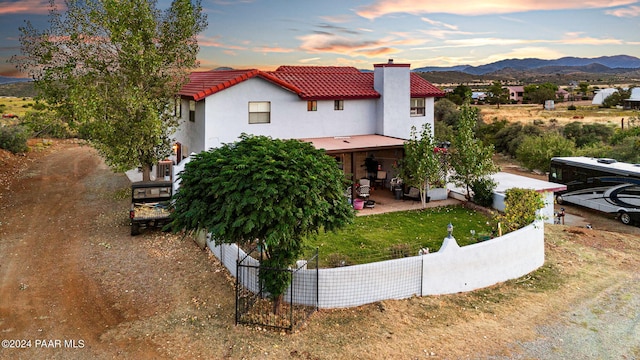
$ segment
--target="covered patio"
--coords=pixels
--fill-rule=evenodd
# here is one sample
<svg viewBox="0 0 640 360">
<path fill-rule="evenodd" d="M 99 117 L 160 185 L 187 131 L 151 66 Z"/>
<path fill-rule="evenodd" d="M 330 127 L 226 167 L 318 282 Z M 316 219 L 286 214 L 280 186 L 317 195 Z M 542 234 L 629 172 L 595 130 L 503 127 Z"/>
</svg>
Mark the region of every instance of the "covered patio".
<svg viewBox="0 0 640 360">
<path fill-rule="evenodd" d="M 371 184 L 369 199 L 375 201 L 375 205 L 372 209 L 367 207 L 358 211 L 358 215 L 364 215 L 388 212 L 409 210 L 422 208 L 419 200 L 404 199 L 397 200 L 390 187 L 391 179 L 398 175 L 397 165 L 404 155 L 404 139 L 395 138 L 381 135 L 358 135 L 352 136 L 314 138 L 305 138 L 299 140 L 312 143 L 315 148 L 324 150 L 328 155 L 334 157 L 338 165 L 351 181 L 351 198 L 355 199 L 359 197 L 356 188 L 360 179 L 369 179 Z M 448 199 L 443 201 L 436 201 L 427 203 L 427 207 L 442 206 L 460 203 L 454 199 Z M 384 180 L 377 179 L 379 170 L 384 173 Z"/>
</svg>

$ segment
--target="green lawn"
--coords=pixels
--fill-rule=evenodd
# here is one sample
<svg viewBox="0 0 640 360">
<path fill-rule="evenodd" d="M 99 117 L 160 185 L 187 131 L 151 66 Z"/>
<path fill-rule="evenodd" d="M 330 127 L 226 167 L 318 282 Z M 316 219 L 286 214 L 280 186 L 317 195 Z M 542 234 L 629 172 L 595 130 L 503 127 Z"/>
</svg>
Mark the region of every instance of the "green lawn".
<svg viewBox="0 0 640 360">
<path fill-rule="evenodd" d="M 330 267 L 339 266 L 343 260 L 348 265 L 367 263 L 400 257 L 417 255 L 420 248 L 429 248 L 430 252 L 435 252 L 441 247 L 443 239 L 447 236 L 447 226 L 450 222 L 454 226 L 453 235 L 460 246 L 476 243 L 479 236 L 491 234 L 492 229 L 490 224 L 491 219 L 481 213 L 458 206 L 449 206 L 413 211 L 408 211 L 356 217 L 354 223 L 335 233 L 323 233 L 307 241 L 309 248 L 307 255 L 314 251 L 318 247 L 320 267 Z M 475 231 L 476 236 L 472 237 L 471 230 Z"/>
</svg>

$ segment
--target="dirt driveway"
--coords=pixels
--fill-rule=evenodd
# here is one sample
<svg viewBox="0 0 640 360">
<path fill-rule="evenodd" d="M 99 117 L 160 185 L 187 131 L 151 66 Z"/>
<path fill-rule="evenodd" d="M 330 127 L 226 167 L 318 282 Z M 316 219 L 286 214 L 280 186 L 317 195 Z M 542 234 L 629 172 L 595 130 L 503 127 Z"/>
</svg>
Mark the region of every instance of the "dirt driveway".
<svg viewBox="0 0 640 360">
<path fill-rule="evenodd" d="M 638 274 L 640 243 L 635 228 L 625 227 L 605 219 L 591 231 L 579 227 L 551 226 L 547 228 L 547 264 L 537 274 L 473 293 L 382 302 L 352 309 L 317 312 L 302 329 L 290 334 L 234 326 L 233 280 L 213 256 L 197 247 L 190 239 L 155 231 L 131 238 L 127 219 L 129 183 L 123 174 L 113 174 L 91 148 L 68 140 L 41 151 L 16 157 L 0 152 L 0 300 L 0 341 L 0 359 L 106 359 L 119 358 L 152 359 L 194 358 L 215 359 L 371 359 L 384 358 L 412 359 L 603 358 L 640 359 L 640 278 Z M 606 231 L 606 225 L 612 230 L 625 229 L 632 234 Z M 552 286 L 542 289 L 543 281 L 551 279 Z"/>
</svg>

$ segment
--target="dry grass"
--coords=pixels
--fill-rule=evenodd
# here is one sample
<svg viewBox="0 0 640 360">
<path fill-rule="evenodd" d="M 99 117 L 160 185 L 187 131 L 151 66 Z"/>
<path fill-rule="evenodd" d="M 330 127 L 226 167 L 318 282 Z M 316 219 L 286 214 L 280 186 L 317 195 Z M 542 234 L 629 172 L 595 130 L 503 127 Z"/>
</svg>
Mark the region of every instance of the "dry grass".
<svg viewBox="0 0 640 360">
<path fill-rule="evenodd" d="M 28 104 L 34 104 L 34 100 L 30 98 L 3 97 L 0 97 L 0 106 L 4 104 L 5 106 L 3 111 L 2 109 L 2 114 L 15 114 L 21 117 L 32 107 Z"/>
<path fill-rule="evenodd" d="M 619 127 L 622 118 L 628 118 L 632 116 L 639 117 L 640 113 L 636 111 L 616 109 L 605 109 L 592 105 L 590 101 L 583 101 L 579 102 L 572 102 L 556 103 L 555 110 L 544 110 L 541 105 L 501 105 L 499 109 L 495 106 L 491 105 L 478 106 L 485 122 L 490 122 L 494 119 L 500 120 L 505 119 L 509 122 L 520 122 L 524 124 L 530 124 L 537 120 L 542 122 L 546 125 L 550 125 L 554 123 L 561 125 L 576 121 L 587 123 L 596 123 L 611 124 Z M 568 110 L 567 107 L 572 104 L 576 106 L 577 110 Z"/>
</svg>

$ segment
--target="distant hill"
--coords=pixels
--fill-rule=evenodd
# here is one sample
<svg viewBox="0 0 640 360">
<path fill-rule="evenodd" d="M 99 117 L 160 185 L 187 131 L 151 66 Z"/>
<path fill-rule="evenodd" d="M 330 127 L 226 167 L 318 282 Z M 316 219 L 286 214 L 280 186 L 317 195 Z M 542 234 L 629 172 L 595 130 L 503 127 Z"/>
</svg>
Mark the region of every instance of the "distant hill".
<svg viewBox="0 0 640 360">
<path fill-rule="evenodd" d="M 20 82 L 16 82 L 0 84 L 0 96 L 6 96 L 22 98 L 23 97 L 35 97 L 37 93 L 35 89 L 33 81 L 22 81 Z"/>
<path fill-rule="evenodd" d="M 498 72 L 507 69 L 514 71 L 522 71 L 546 73 L 553 71 L 557 73 L 582 72 L 585 73 L 607 73 L 609 74 L 627 72 L 640 69 L 640 58 L 626 55 L 619 55 L 615 56 L 607 56 L 592 58 L 565 57 L 554 60 L 545 60 L 536 58 L 520 59 L 507 59 L 484 65 L 478 66 L 461 65 L 452 67 L 424 67 L 415 69 L 412 71 L 421 72 L 429 72 L 456 71 L 473 75 L 485 75 Z"/>
<path fill-rule="evenodd" d="M 6 84 L 22 82 L 26 82 L 33 81 L 29 78 L 18 78 L 10 77 L 0 76 L 0 84 Z"/>
</svg>

